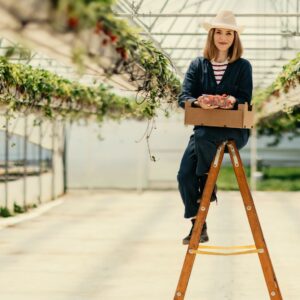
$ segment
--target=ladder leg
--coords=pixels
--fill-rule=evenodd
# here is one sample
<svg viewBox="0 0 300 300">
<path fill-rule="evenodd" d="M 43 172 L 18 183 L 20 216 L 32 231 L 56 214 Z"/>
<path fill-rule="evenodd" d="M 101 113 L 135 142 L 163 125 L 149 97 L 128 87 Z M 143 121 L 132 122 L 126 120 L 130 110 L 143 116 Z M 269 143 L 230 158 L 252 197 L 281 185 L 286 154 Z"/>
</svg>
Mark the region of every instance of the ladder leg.
<svg viewBox="0 0 300 300">
<path fill-rule="evenodd" d="M 182 269 L 177 288 L 175 293 L 174 300 L 183 300 L 185 296 L 186 291 L 189 280 L 193 266 L 196 254 L 191 252 L 198 249 L 200 238 L 200 234 L 206 218 L 210 204 L 210 200 L 217 178 L 223 158 L 226 142 L 223 142 L 218 148 L 214 159 L 211 165 L 208 176 L 203 193 L 202 198 L 196 218 L 190 242 L 187 251 Z"/>
<path fill-rule="evenodd" d="M 261 265 L 269 293 L 270 299 L 275 300 L 282 300 L 281 294 L 274 270 L 272 264 L 270 256 L 267 247 L 260 224 L 254 203 L 247 181 L 246 177 L 240 156 L 237 148 L 234 141 L 229 141 L 227 145 L 229 152 L 234 171 L 236 176 L 243 200 L 249 222 L 256 247 L 260 251 L 258 253 Z"/>
</svg>

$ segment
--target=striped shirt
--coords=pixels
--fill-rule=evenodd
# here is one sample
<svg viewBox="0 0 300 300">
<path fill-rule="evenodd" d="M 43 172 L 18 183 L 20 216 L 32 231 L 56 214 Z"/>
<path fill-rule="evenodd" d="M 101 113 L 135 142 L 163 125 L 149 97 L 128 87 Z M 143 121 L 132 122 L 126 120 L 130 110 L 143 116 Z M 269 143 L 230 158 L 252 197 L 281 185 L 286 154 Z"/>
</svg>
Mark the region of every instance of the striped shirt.
<svg viewBox="0 0 300 300">
<path fill-rule="evenodd" d="M 220 63 L 213 60 L 211 60 L 211 62 L 214 74 L 217 84 L 219 84 L 224 74 L 228 64 L 228 60 L 224 60 L 226 61 Z"/>
</svg>

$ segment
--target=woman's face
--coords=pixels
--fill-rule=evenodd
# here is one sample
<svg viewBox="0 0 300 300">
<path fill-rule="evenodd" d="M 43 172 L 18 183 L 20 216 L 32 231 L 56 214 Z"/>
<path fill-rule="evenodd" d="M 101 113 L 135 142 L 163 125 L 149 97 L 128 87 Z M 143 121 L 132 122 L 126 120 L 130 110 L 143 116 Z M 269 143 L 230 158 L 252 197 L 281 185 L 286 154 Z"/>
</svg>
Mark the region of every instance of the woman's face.
<svg viewBox="0 0 300 300">
<path fill-rule="evenodd" d="M 214 43 L 218 50 L 223 52 L 228 51 L 228 50 L 233 43 L 234 39 L 234 32 L 233 30 L 218 28 L 216 28 L 214 34 Z"/>
</svg>

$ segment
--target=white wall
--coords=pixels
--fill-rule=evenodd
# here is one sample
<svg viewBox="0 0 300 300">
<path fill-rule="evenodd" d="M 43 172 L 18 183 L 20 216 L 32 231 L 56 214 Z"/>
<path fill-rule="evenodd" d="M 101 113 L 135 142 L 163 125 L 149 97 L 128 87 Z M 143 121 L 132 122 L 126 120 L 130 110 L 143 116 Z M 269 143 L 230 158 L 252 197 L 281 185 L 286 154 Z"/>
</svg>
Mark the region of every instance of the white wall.
<svg viewBox="0 0 300 300">
<path fill-rule="evenodd" d="M 96 124 L 91 124 L 85 127 L 74 124 L 70 130 L 68 148 L 68 180 L 70 188 L 77 188 L 81 187 L 94 188 L 145 188 L 149 186 L 153 180 L 165 179 L 174 181 L 176 174 L 177 164 L 185 147 L 192 128 L 188 128 L 182 125 L 182 115 L 175 115 L 169 119 L 161 118 L 157 121 L 156 126 L 151 135 L 150 140 L 150 144 L 151 154 L 156 157 L 157 162 L 151 162 L 145 137 L 139 142 L 145 133 L 147 126 L 147 122 L 140 122 L 131 120 L 123 121 L 120 123 L 110 121 L 105 122 L 100 129 Z M 103 139 L 99 140 L 96 136 L 100 133 Z"/>
<path fill-rule="evenodd" d="M 94 123 L 84 126 L 73 124 L 68 133 L 68 147 L 67 151 L 68 163 L 68 188 L 131 188 L 135 189 L 148 188 L 177 188 L 176 177 L 180 161 L 192 131 L 192 126 L 183 126 L 183 110 L 179 114 L 175 114 L 170 118 L 160 117 L 156 123 L 156 129 L 154 129 L 150 138 L 150 146 L 152 154 L 158 161 L 152 162 L 149 157 L 146 140 L 139 143 L 135 142 L 142 137 L 147 127 L 147 123 L 130 120 L 120 122 L 106 121 L 100 128 Z M 293 165 L 300 165 L 300 138 L 290 142 L 286 137 L 278 147 L 269 148 L 265 145 L 273 139 L 265 137 L 258 140 L 258 157 L 269 163 L 276 164 L 275 162 L 286 163 L 291 160 Z M 247 146 L 241 150 L 241 155 L 245 164 L 250 165 L 250 140 Z M 224 163 L 229 163 L 229 156 L 225 154 Z M 98 133 L 102 135 L 103 141 L 97 138 Z"/>
</svg>

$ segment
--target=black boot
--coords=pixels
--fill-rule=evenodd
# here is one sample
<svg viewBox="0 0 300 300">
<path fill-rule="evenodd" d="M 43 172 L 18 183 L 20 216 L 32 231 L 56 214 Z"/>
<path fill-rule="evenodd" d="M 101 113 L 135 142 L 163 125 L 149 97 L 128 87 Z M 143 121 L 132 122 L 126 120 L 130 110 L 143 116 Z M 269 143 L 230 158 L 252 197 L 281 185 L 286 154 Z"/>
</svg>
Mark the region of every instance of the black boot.
<svg viewBox="0 0 300 300">
<path fill-rule="evenodd" d="M 209 238 L 207 232 L 207 225 L 205 221 L 204 223 L 200 237 L 200 243 L 204 243 L 209 241 Z M 191 237 L 195 222 L 195 219 L 192 219 L 192 227 L 189 234 L 183 240 L 183 245 L 185 245 L 189 244 Z"/>
</svg>

